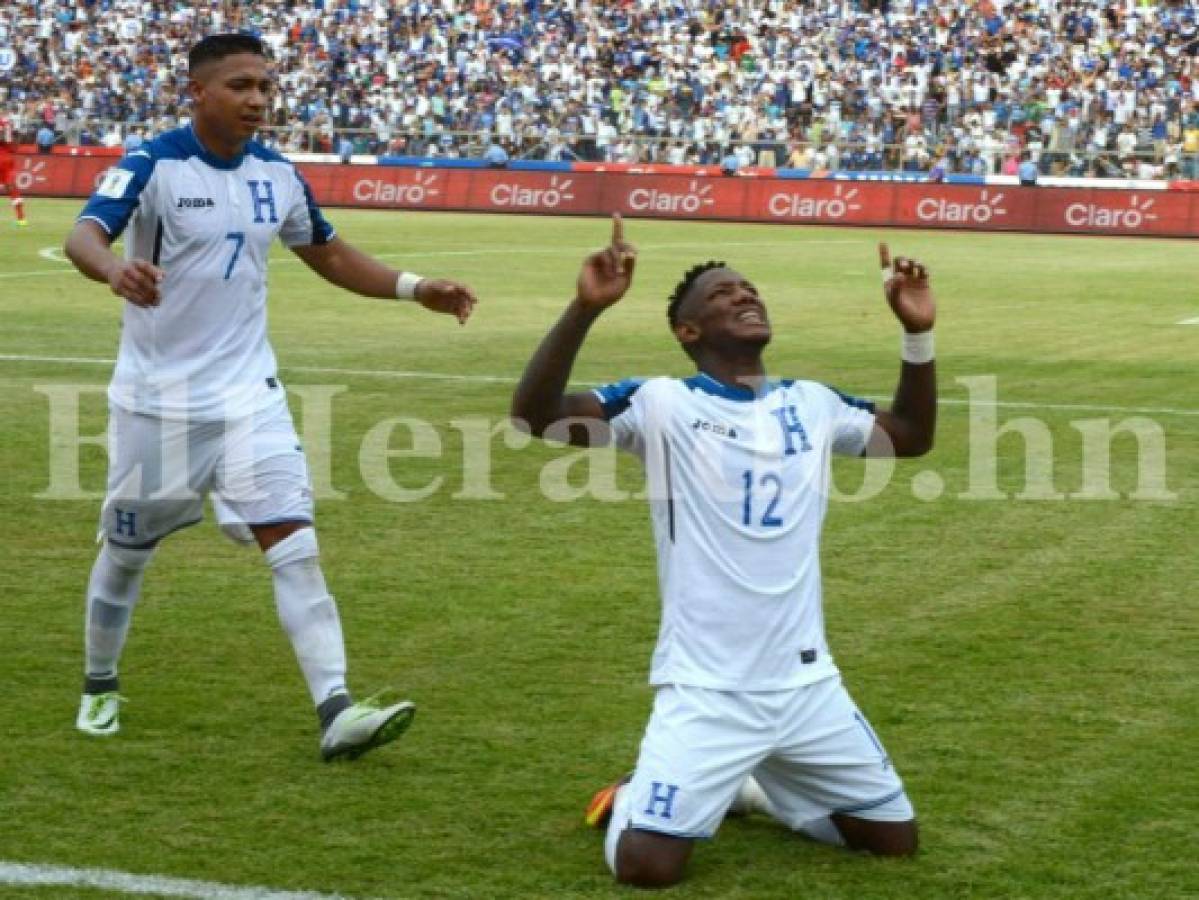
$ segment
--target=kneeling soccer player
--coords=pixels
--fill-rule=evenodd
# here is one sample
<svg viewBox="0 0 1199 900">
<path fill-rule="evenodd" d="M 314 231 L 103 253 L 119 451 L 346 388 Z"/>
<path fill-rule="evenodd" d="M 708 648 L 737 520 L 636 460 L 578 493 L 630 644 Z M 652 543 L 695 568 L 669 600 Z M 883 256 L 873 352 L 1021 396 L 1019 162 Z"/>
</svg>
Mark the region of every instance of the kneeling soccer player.
<svg viewBox="0 0 1199 900">
<path fill-rule="evenodd" d="M 634 772 L 627 780 L 599 791 L 588 810 L 588 822 L 606 828 L 605 857 L 618 881 L 645 887 L 667 886 L 680 881 L 695 840 L 712 836 L 731 807 L 762 809 L 810 838 L 882 855 L 911 855 L 918 845 L 913 807 L 885 750 L 843 685 L 823 632 L 819 539 L 827 504 L 831 454 L 917 456 L 931 449 L 935 430 L 936 384 L 931 331 L 936 314 L 927 271 L 919 262 L 898 258 L 893 268 L 887 246 L 879 245 L 886 299 L 904 329 L 899 385 L 889 412 L 814 382 L 769 379 L 761 355 L 773 335 L 765 304 L 750 279 L 722 263 L 699 264 L 684 274 L 667 307 L 670 328 L 699 371 L 692 377 L 624 381 L 589 392 L 565 394 L 574 359 L 594 321 L 630 288 L 637 254 L 614 216 L 611 245 L 584 260 L 575 298 L 536 351 L 512 399 L 512 417 L 538 437 L 550 432 L 582 447 L 613 443 L 645 462 L 664 611 L 650 676 L 657 692 Z"/>
</svg>

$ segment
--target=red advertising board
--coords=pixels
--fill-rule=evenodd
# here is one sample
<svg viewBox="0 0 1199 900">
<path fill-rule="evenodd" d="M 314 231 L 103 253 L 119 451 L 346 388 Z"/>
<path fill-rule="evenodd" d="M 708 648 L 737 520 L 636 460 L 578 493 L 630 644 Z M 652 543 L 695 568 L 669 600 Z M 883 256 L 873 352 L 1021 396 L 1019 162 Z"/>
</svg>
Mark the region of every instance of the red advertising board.
<svg viewBox="0 0 1199 900">
<path fill-rule="evenodd" d="M 391 167 L 347 167 L 324 165 L 308 165 L 302 167 L 315 195 L 321 202 L 341 206 L 422 209 L 443 209 L 449 206 L 463 206 L 462 197 L 450 198 L 448 191 L 453 183 L 447 170 Z M 324 178 L 326 183 L 322 186 L 316 183 L 318 178 Z"/>
<path fill-rule="evenodd" d="M 592 214 L 602 207 L 599 191 L 604 178 L 591 174 L 567 172 L 541 172 L 490 170 L 457 170 L 453 173 L 469 183 L 465 208 L 475 210 L 555 214 Z"/>
<path fill-rule="evenodd" d="M 943 185 L 917 184 L 901 186 L 905 189 L 898 192 L 893 222 L 902 226 L 932 228 L 999 230 L 1035 230 L 1037 190 L 1007 186 Z"/>
<path fill-rule="evenodd" d="M 886 225 L 892 221 L 893 193 L 890 186 L 876 183 L 822 180 L 795 180 L 769 179 L 751 183 L 748 188 L 747 218 L 759 221 L 822 224 L 867 224 Z"/>
<path fill-rule="evenodd" d="M 619 212 L 625 215 L 654 218 L 723 219 L 739 219 L 747 217 L 746 204 L 747 188 L 754 183 L 732 177 L 695 177 L 675 175 L 649 176 L 625 174 L 591 176 L 602 180 L 603 188 L 604 212 Z"/>
<path fill-rule="evenodd" d="M 27 195 L 65 196 L 84 197 L 90 194 L 98 182 L 100 175 L 113 164 L 114 159 L 101 157 L 72 157 L 43 154 L 39 155 L 17 154 L 14 171 L 17 188 Z"/>
<path fill-rule="evenodd" d="M 1196 202 L 1194 195 L 1162 191 L 1049 189 L 1039 196 L 1038 230 L 1131 235 L 1171 235 L 1188 233 L 1191 225 L 1191 211 Z"/>
<path fill-rule="evenodd" d="M 931 184 L 837 180 L 807 180 L 689 175 L 644 175 L 616 172 L 558 172 L 298 164 L 319 202 L 331 206 L 413 209 L 444 209 L 546 214 L 606 215 L 616 210 L 631 217 L 858 225 L 1155 236 L 1199 236 L 1199 192 Z M 88 196 L 111 158 L 18 154 L 16 169 L 19 190 L 33 196 Z"/>
</svg>

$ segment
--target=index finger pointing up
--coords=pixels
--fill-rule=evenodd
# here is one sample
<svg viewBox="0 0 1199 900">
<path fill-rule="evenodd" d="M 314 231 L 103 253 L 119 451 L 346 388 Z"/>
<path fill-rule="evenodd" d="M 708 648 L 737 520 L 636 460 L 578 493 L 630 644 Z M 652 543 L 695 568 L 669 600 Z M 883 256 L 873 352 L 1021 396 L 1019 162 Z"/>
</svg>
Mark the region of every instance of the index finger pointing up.
<svg viewBox="0 0 1199 900">
<path fill-rule="evenodd" d="M 880 268 L 885 269 L 889 269 L 891 266 L 891 258 L 888 244 L 885 242 L 879 242 L 878 248 Z"/>
<path fill-rule="evenodd" d="M 614 246 L 618 246 L 623 243 L 623 223 L 621 215 L 618 211 L 612 214 L 612 237 L 611 241 Z"/>
</svg>

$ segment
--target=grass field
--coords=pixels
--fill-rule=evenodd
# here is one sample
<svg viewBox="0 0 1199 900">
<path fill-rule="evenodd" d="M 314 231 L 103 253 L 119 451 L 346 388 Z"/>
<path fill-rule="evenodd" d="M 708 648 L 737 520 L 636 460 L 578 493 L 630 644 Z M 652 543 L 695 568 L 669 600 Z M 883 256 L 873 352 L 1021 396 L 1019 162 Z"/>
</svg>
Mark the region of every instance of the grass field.
<svg viewBox="0 0 1199 900">
<path fill-rule="evenodd" d="M 422 273 L 468 279 L 484 300 L 466 329 L 409 307 L 359 299 L 332 290 L 281 249 L 272 276 L 271 329 L 288 384 L 345 386 L 332 403 L 331 482 L 346 498 L 321 501 L 318 522 L 326 571 L 341 608 L 357 692 L 395 683 L 419 703 L 418 721 L 402 742 L 348 766 L 318 762 L 314 715 L 272 605 L 268 573 L 257 554 L 234 548 L 207 522 L 165 542 L 149 573 L 123 665 L 123 732 L 111 741 L 89 740 L 73 731 L 80 676 L 82 591 L 92 559 L 98 499 L 49 500 L 49 385 L 104 385 L 118 340 L 119 300 L 38 251 L 60 247 L 77 203 L 32 200 L 28 230 L 0 221 L 0 378 L 4 386 L 0 507 L 4 622 L 0 677 L 12 693 L 0 716 L 0 897 L 99 898 L 101 890 L 4 884 L 12 863 L 85 867 L 360 897 L 600 897 L 618 895 L 581 811 L 595 788 L 631 767 L 650 704 L 645 678 L 658 618 L 648 514 L 639 501 L 550 503 L 538 487 L 544 465 L 575 451 L 493 442 L 491 486 L 503 499 L 454 499 L 463 486 L 462 436 L 451 420 L 504 416 L 514 376 L 571 293 L 579 259 L 608 233 L 602 220 L 332 211 L 344 237 Z M 898 328 L 880 299 L 873 243 L 880 238 L 932 265 L 940 303 L 938 360 L 944 401 L 937 447 L 927 458 L 899 463 L 888 487 L 868 502 L 831 504 L 823 548 L 829 637 L 850 689 L 886 742 L 920 814 L 923 849 L 914 861 L 876 861 L 806 843 L 765 820 L 731 821 L 697 853 L 679 897 L 949 898 L 953 897 L 1170 898 L 1199 895 L 1194 846 L 1199 822 L 1199 622 L 1195 608 L 1199 419 L 1194 370 L 1199 327 L 1176 324 L 1199 315 L 1194 244 L 1182 242 L 629 221 L 626 233 L 642 250 L 635 290 L 598 325 L 575 370 L 581 383 L 689 370 L 664 325 L 664 299 L 687 265 L 717 255 L 757 280 L 770 307 L 777 337 L 768 358 L 774 374 L 823 380 L 854 393 L 886 397 L 897 375 Z M 969 421 L 988 412 L 1043 421 L 1052 439 L 1054 499 L 1017 499 L 1026 486 L 1024 443 L 1013 434 L 998 442 L 998 499 L 971 499 Z M 1165 499 L 1136 499 L 1139 445 L 1125 434 L 1111 446 L 1111 500 L 1085 499 L 1080 420 L 1150 419 L 1165 437 Z M 367 487 L 358 458 L 367 432 L 392 417 L 424 418 L 439 433 L 443 456 L 392 460 L 394 482 L 413 489 L 443 475 L 442 487 L 420 503 L 392 503 Z M 996 376 L 999 407 L 969 407 L 962 378 Z M 85 489 L 102 490 L 104 451 L 89 444 L 78 451 Z M 82 395 L 80 433 L 103 431 L 103 393 Z M 838 462 L 838 482 L 849 492 L 861 478 L 861 462 Z M 934 502 L 912 496 L 936 474 L 945 490 Z M 636 465 L 621 461 L 620 484 L 637 485 Z"/>
</svg>

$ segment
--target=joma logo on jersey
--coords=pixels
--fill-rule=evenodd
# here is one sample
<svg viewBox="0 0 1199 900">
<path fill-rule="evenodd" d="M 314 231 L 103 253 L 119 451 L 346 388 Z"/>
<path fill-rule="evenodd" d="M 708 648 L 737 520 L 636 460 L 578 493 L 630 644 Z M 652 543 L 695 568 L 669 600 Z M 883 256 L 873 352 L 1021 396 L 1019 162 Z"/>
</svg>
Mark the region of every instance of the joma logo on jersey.
<svg viewBox="0 0 1199 900">
<path fill-rule="evenodd" d="M 177 202 L 176 209 L 214 208 L 216 205 L 214 199 L 207 197 L 180 197 Z"/>
<path fill-rule="evenodd" d="M 712 433 L 716 435 L 733 439 L 737 439 L 737 433 L 734 427 L 720 423 L 715 423 L 697 418 L 692 424 L 692 430 Z"/>
</svg>

